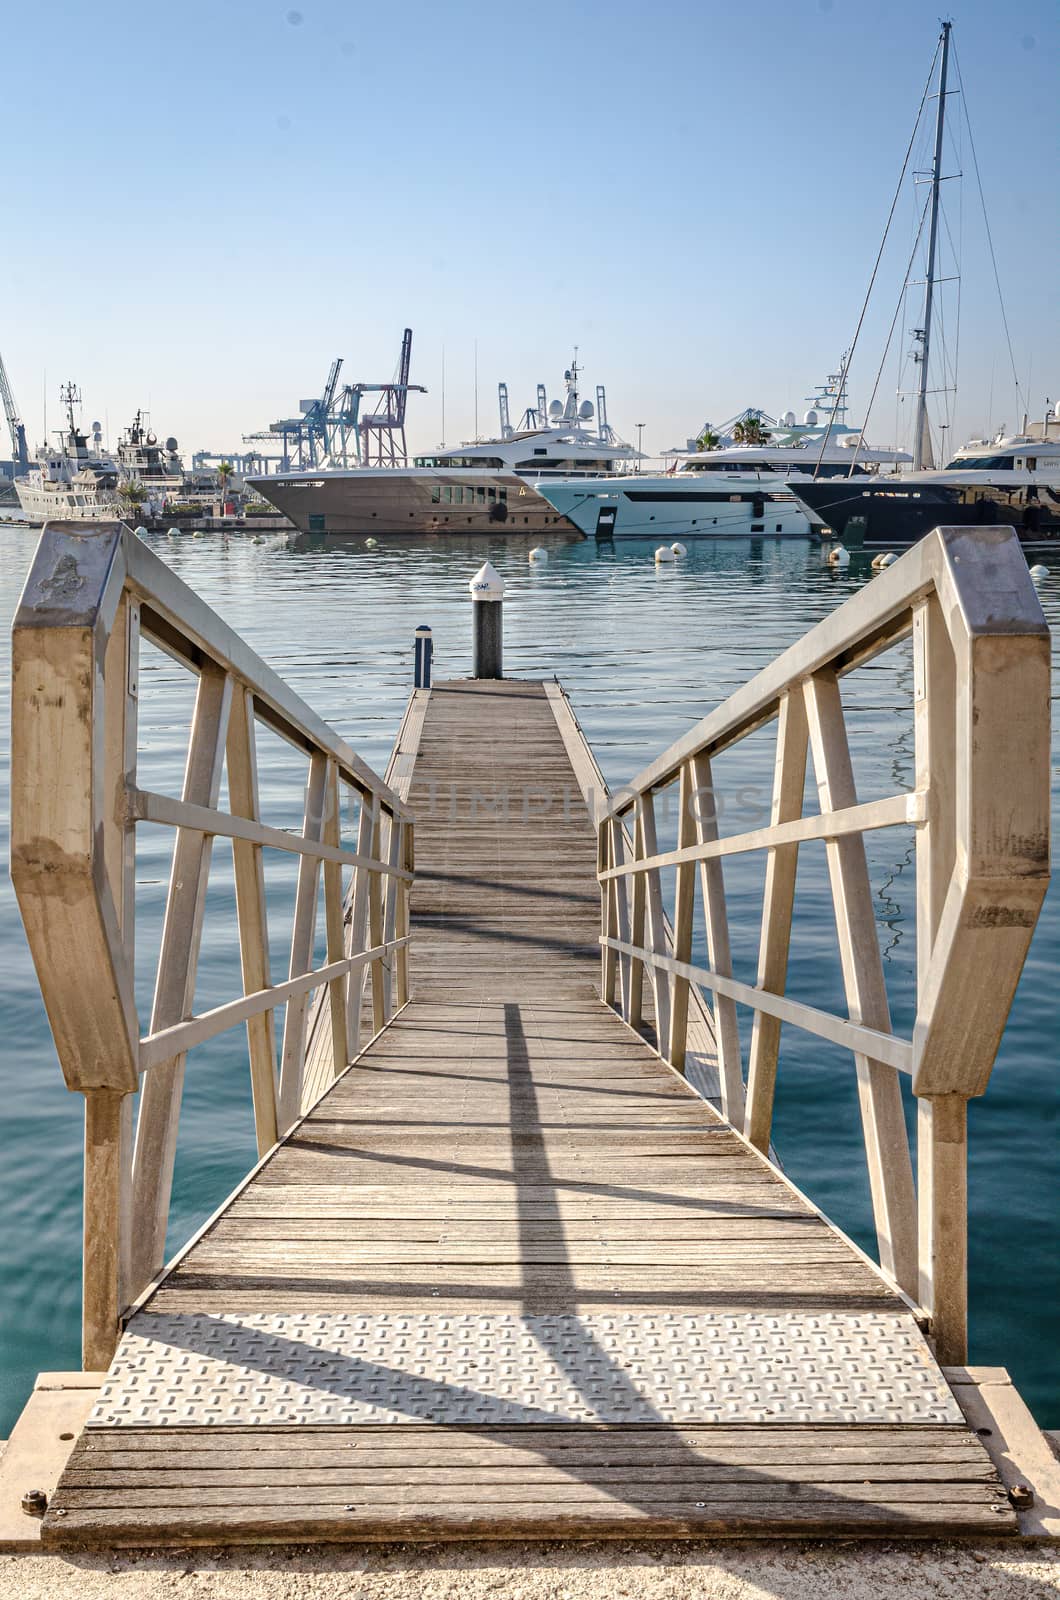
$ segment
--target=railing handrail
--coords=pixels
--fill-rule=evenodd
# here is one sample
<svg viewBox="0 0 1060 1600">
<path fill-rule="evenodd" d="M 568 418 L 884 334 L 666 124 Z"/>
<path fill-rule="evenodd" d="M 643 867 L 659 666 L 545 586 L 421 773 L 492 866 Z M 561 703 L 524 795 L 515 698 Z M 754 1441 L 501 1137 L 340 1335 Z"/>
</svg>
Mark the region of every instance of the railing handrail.
<svg viewBox="0 0 1060 1600">
<path fill-rule="evenodd" d="M 52 523 L 42 533 L 13 625 L 11 861 L 13 879 L 67 1086 L 85 1094 L 84 1354 L 88 1367 L 108 1364 L 122 1311 L 162 1266 L 186 1052 L 230 1028 L 246 1023 L 258 1153 L 266 1152 L 358 1051 L 365 980 L 370 977 L 375 1030 L 408 998 L 409 889 L 413 876 L 413 822 L 406 804 L 275 672 L 126 526 Z M 140 637 L 166 651 L 199 680 L 181 797 L 144 790 L 136 780 Z M 133 992 L 136 825 L 144 821 L 174 828 L 175 840 L 150 1025 L 142 1029 Z M 193 1009 L 212 840 L 231 840 L 243 993 L 200 1014 Z M 301 834 L 261 821 L 255 727 L 260 721 L 309 760 Z M 298 877 L 287 977 L 272 982 L 262 850 L 267 848 L 297 857 Z M 360 801 L 356 848 L 342 846 L 340 810 L 345 785 Z M 321 875 L 323 879 L 327 953 L 323 966 L 312 965 Z M 279 1061 L 273 1012 L 285 1007 Z M 307 1007 L 313 990 L 323 999 L 310 1027 Z M 343 899 L 342 868 L 355 873 L 348 902 Z M 133 1144 L 131 1100 L 143 1088 Z M 218 805 L 223 773 L 228 772 L 228 811 Z"/>
<path fill-rule="evenodd" d="M 220 669 L 231 672 L 254 687 L 256 714 L 282 736 L 305 747 L 322 749 L 335 759 L 348 782 L 377 796 L 392 815 L 407 811 L 400 799 L 361 757 L 227 623 L 149 547 L 124 524 L 88 524 L 53 521 L 45 526 L 14 617 L 13 630 L 86 626 L 113 604 L 123 582 L 136 591 L 141 604 L 141 631 L 165 651 L 197 671 L 204 656 Z M 79 588 L 55 578 L 57 566 L 78 554 L 84 557 L 75 574 L 83 580 Z"/>
<path fill-rule="evenodd" d="M 912 632 L 912 607 L 939 585 L 948 585 L 951 599 L 962 609 L 968 638 L 993 634 L 1049 637 L 1049 630 L 1018 540 L 1011 527 L 938 527 L 812 628 L 613 793 L 600 818 L 626 813 L 639 795 L 670 784 L 685 761 L 708 750 L 714 756 L 773 718 L 783 688 L 830 665 L 839 677 L 865 664 Z M 958 569 L 970 556 L 986 583 L 966 584 L 960 580 Z M 990 558 L 989 571 L 979 564 Z"/>
<path fill-rule="evenodd" d="M 928 1312 L 943 1359 L 962 1362 L 966 1346 L 966 1101 L 985 1090 L 1049 877 L 1049 631 L 1017 537 L 1010 527 L 939 527 L 818 624 L 624 785 L 598 811 L 603 999 L 636 1020 L 645 976 L 654 987 L 660 1054 L 682 1070 L 690 986 L 712 992 L 724 1115 L 765 1155 L 769 1150 L 781 1025 L 785 1022 L 854 1052 L 881 1266 L 887 1278 Z M 838 679 L 912 634 L 916 769 L 913 789 L 858 803 Z M 917 1010 L 911 1040 L 893 1036 L 864 846 L 866 831 L 912 824 L 917 854 Z M 785 995 L 798 846 L 813 839 L 825 841 L 847 1006 L 846 1018 Z M 771 823 L 739 834 L 719 833 L 711 760 L 774 719 L 778 725 Z M 738 982 L 732 972 L 722 865 L 727 856 L 767 851 L 757 983 Z M 680 781 L 678 847 L 658 848 L 654 797 Z M 914 1183 L 897 1072 L 910 1074 L 919 1105 L 918 1192 Z M 709 956 L 706 967 L 691 961 L 697 869 L 700 877 Z M 745 1089 L 735 1005 L 755 1013 Z M 675 872 L 673 935 L 669 935 L 660 882 L 663 870 Z M 802 815 L 808 756 L 818 784 L 819 814 Z"/>
</svg>

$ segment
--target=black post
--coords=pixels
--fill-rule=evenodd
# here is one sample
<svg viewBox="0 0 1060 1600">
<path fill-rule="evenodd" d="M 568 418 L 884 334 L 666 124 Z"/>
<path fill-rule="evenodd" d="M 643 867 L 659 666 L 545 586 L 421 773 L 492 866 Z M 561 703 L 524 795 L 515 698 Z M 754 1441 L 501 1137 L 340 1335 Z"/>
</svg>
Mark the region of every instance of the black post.
<svg viewBox="0 0 1060 1600">
<path fill-rule="evenodd" d="M 501 679 L 503 675 L 502 622 L 504 582 L 488 561 L 468 583 L 472 598 L 473 628 L 473 678 L 478 679 Z"/>
<path fill-rule="evenodd" d="M 477 679 L 499 679 L 503 678 L 502 661 L 502 624 L 503 602 L 482 600 L 473 606 L 473 676 Z"/>
<path fill-rule="evenodd" d="M 429 689 L 431 685 L 433 646 L 432 629 L 427 625 L 422 625 L 416 629 L 414 638 L 415 642 L 414 687 L 418 689 Z"/>
</svg>

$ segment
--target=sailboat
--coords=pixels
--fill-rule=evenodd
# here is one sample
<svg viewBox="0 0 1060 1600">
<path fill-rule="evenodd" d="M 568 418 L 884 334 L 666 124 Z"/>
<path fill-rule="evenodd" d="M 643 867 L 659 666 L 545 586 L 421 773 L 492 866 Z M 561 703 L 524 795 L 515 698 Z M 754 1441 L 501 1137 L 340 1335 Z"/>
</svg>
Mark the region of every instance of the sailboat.
<svg viewBox="0 0 1060 1600">
<path fill-rule="evenodd" d="M 1060 405 L 1044 414 L 1040 438 L 1025 431 L 972 442 L 960 449 L 940 471 L 935 468 L 928 411 L 928 377 L 935 322 L 940 194 L 952 23 L 943 22 L 938 46 L 939 74 L 930 197 L 923 326 L 916 330 L 918 376 L 911 470 L 883 478 L 863 472 L 840 479 L 820 476 L 793 484 L 793 491 L 826 535 L 838 535 L 845 545 L 888 550 L 908 547 L 940 524 L 1011 525 L 1028 549 L 1060 548 Z"/>
</svg>

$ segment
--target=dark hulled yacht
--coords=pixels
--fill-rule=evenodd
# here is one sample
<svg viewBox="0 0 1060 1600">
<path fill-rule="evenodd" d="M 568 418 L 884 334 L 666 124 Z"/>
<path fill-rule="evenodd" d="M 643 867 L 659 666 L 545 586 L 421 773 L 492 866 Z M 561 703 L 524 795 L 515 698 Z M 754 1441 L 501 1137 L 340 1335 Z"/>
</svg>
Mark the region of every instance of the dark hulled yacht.
<svg viewBox="0 0 1060 1600">
<path fill-rule="evenodd" d="M 1060 443 L 1023 436 L 966 444 L 942 470 L 901 473 L 887 477 L 861 476 L 794 481 L 789 486 L 815 520 L 840 538 L 846 546 L 885 550 L 906 548 L 939 525 L 1011 525 L 1027 548 L 1060 547 Z"/>
</svg>

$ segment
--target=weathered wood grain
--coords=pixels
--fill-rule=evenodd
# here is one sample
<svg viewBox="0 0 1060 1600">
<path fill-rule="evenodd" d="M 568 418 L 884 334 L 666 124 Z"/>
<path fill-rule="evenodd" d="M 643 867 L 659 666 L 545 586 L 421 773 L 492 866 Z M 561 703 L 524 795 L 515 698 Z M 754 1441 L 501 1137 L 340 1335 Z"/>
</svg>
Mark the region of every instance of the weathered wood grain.
<svg viewBox="0 0 1060 1600">
<path fill-rule="evenodd" d="M 597 843 L 549 702 L 539 684 L 440 685 L 420 709 L 417 759 L 403 775 L 416 824 L 417 874 L 411 897 L 410 1003 L 332 1086 L 151 1295 L 144 1311 L 240 1315 L 256 1311 L 576 1312 L 583 1309 L 903 1311 L 893 1290 L 776 1170 L 599 998 Z M 1016 1525 L 982 1444 L 963 1426 L 435 1427 L 415 1424 L 380 1427 L 94 1429 L 81 1436 L 43 1529 L 53 1546 L 369 1538 L 1007 1533 Z M 355 916 L 357 938 L 384 925 L 365 885 Z"/>
</svg>

